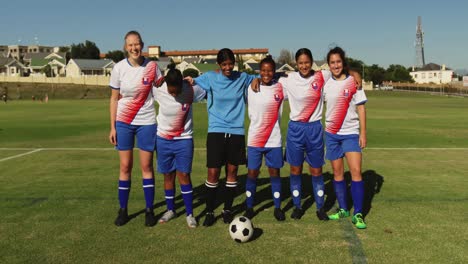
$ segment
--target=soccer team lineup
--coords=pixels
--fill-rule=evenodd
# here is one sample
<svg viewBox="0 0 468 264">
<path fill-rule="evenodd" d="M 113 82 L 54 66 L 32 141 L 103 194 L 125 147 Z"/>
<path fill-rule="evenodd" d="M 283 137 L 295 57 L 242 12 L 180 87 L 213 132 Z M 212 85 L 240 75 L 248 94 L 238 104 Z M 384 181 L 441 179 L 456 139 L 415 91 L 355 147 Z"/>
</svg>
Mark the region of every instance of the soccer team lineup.
<svg viewBox="0 0 468 264">
<path fill-rule="evenodd" d="M 246 163 L 248 170 L 245 186 L 246 208 L 237 225 L 244 223 L 251 225 L 250 220 L 255 216 L 254 205 L 258 178 L 263 157 L 267 166 L 271 184 L 271 194 L 274 205 L 274 217 L 278 222 L 287 219 L 281 207 L 281 188 L 280 170 L 284 165 L 284 159 L 290 166 L 290 189 L 294 206 L 290 218 L 300 220 L 304 213 L 301 203 L 303 162 L 308 162 L 317 217 L 321 221 L 336 220 L 349 217 L 357 229 L 367 228 L 363 213 L 364 187 L 361 172 L 361 149 L 366 147 L 366 129 L 365 104 L 367 100 L 364 90 L 360 88 L 361 80 L 358 73 L 347 71 L 345 53 L 339 46 L 330 50 L 327 56 L 331 71 L 312 71 L 312 52 L 306 48 L 298 50 L 295 57 L 299 71 L 284 77 L 275 77 L 276 64 L 270 56 L 260 62 L 260 76 L 234 71 L 235 60 L 234 53 L 229 49 L 221 49 L 217 55 L 218 71 L 208 72 L 196 78 L 188 77 L 184 78 L 179 70 L 172 68 L 163 76 L 156 62 L 147 61 L 141 54 L 143 44 L 139 33 L 131 30 L 125 37 L 125 48 L 129 56 L 115 65 L 111 75 L 110 85 L 112 92 L 110 103 L 110 118 L 111 128 L 109 140 L 119 150 L 120 166 L 118 193 L 120 209 L 114 223 L 118 226 L 123 226 L 129 221 L 128 210 L 134 142 L 136 137 L 143 179 L 143 190 L 146 203 L 145 225 L 150 227 L 160 223 L 167 223 L 176 216 L 174 200 L 175 196 L 175 180 L 179 182 L 185 208 L 187 225 L 191 228 L 197 227 L 198 223 L 193 213 L 193 189 L 190 177 L 193 158 L 193 121 L 191 104 L 207 98 L 208 130 L 206 142 L 208 176 L 205 183 L 206 207 L 202 226 L 209 227 L 215 223 L 215 208 L 221 171 L 225 166 L 224 206 L 221 215 L 224 223 L 229 224 L 234 220 L 233 203 L 238 185 L 237 179 L 238 167 Z M 339 208 L 335 213 L 328 215 L 324 208 L 325 192 L 322 168 L 325 162 L 324 157 L 331 162 L 334 173 L 334 185 Z M 164 175 L 164 188 L 167 210 L 159 219 L 155 218 L 153 210 L 155 184 L 152 164 L 154 150 L 157 154 L 157 171 Z M 280 125 L 284 99 L 288 100 L 291 110 L 284 155 Z M 344 157 L 351 171 L 351 193 L 354 209 L 352 215 L 348 207 L 347 183 L 344 178 Z M 244 116 L 246 110 L 250 120 L 246 147 L 244 131 Z M 236 241 L 246 241 L 253 233 L 248 231 L 247 239 L 237 238 L 234 225 L 230 233 Z M 324 101 L 327 106 L 325 128 L 321 124 Z M 153 105 L 155 100 L 159 105 L 157 117 Z"/>
</svg>

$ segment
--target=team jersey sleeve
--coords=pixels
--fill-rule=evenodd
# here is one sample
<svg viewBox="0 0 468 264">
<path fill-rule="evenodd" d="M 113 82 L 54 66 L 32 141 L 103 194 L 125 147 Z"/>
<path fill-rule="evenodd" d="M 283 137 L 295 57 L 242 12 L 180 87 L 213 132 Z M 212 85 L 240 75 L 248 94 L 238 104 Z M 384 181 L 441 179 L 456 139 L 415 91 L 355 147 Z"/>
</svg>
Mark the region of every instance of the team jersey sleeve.
<svg viewBox="0 0 468 264">
<path fill-rule="evenodd" d="M 211 90 L 210 81 L 210 72 L 206 72 L 208 73 L 203 74 L 198 77 L 194 79 L 196 85 L 197 85 L 201 88 L 206 91 L 210 91 Z"/>
<path fill-rule="evenodd" d="M 288 100 L 287 85 L 287 77 L 280 77 L 278 81 L 278 82 L 281 86 L 283 90 L 284 98 L 284 100 Z"/>
<path fill-rule="evenodd" d="M 194 85 L 193 88 L 194 93 L 194 97 L 193 101 L 195 102 L 199 102 L 206 98 L 206 91 L 202 89 L 199 85 Z"/>
<path fill-rule="evenodd" d="M 163 80 L 164 76 L 163 76 L 158 64 L 157 65 L 157 66 L 155 70 L 155 77 L 154 84 L 157 85 Z"/>
<path fill-rule="evenodd" d="M 331 71 L 327 70 L 321 70 L 323 78 L 324 78 L 324 82 L 327 82 L 331 77 L 332 76 Z"/>
<path fill-rule="evenodd" d="M 119 69 L 118 64 L 113 67 L 111 74 L 109 86 L 113 89 L 120 89 L 120 73 Z"/>
<path fill-rule="evenodd" d="M 353 104 L 357 105 L 361 105 L 366 103 L 367 102 L 367 98 L 363 89 L 359 90 L 358 89 L 355 95 L 354 94 L 352 101 L 353 99 Z"/>
</svg>

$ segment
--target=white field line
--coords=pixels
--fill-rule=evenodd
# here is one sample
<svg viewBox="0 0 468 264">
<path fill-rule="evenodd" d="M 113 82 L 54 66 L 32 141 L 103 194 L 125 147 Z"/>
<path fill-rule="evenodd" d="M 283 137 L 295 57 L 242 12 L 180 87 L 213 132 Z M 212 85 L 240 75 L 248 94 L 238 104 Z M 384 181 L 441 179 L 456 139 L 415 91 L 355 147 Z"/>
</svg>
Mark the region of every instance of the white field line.
<svg viewBox="0 0 468 264">
<path fill-rule="evenodd" d="M 0 162 L 6 161 L 12 159 L 24 156 L 37 152 L 41 151 L 43 149 L 34 149 L 34 150 L 24 153 L 12 156 L 6 158 L 0 159 Z"/>
<path fill-rule="evenodd" d="M 0 148 L 0 151 L 5 150 L 35 150 L 34 152 L 42 150 L 43 151 L 108 151 L 115 150 L 115 148 L 104 148 L 106 147 L 98 148 L 78 148 L 80 147 L 72 148 L 64 148 L 58 147 L 56 148 L 39 148 L 41 149 L 33 148 Z M 446 148 L 426 147 L 428 148 L 420 147 L 369 147 L 364 149 L 365 150 L 468 150 L 468 148 L 455 148 L 457 147 L 450 148 Z M 205 148 L 194 148 L 194 150 L 199 151 L 204 151 L 207 149 Z M 31 154 L 29 153 L 24 153 L 24 155 Z"/>
</svg>

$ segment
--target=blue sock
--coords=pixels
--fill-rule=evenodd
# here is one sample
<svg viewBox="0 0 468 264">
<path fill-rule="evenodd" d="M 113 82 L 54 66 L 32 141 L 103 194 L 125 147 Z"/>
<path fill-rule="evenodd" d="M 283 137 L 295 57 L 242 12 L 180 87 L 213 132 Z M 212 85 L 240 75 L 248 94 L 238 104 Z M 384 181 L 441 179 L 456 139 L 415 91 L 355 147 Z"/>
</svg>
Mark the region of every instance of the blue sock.
<svg viewBox="0 0 468 264">
<path fill-rule="evenodd" d="M 281 208 L 281 180 L 280 176 L 273 176 L 275 177 L 270 177 L 271 184 L 271 188 L 274 204 L 275 208 Z"/>
<path fill-rule="evenodd" d="M 152 209 L 155 195 L 155 183 L 154 178 L 152 179 L 143 179 L 143 187 L 146 204 L 146 208 L 148 208 Z"/>
<path fill-rule="evenodd" d="M 353 201 L 354 211 L 354 215 L 358 213 L 362 213 L 362 210 L 364 198 L 364 185 L 363 181 L 352 181 L 351 184 L 351 192 Z"/>
<path fill-rule="evenodd" d="M 302 189 L 301 182 L 301 175 L 296 175 L 290 174 L 290 189 L 293 201 L 294 206 L 297 208 L 301 208 L 301 187 Z"/>
<path fill-rule="evenodd" d="M 324 203 L 324 184 L 323 175 L 319 175 L 321 176 L 312 176 L 312 184 L 314 195 L 314 197 L 316 204 L 317 211 L 323 207 Z"/>
<path fill-rule="evenodd" d="M 118 196 L 120 205 L 120 208 L 127 208 L 129 197 L 130 189 L 131 185 L 131 181 L 125 181 L 119 180 L 118 192 Z"/>
<path fill-rule="evenodd" d="M 182 195 L 186 211 L 186 215 L 193 215 L 193 193 L 192 184 L 188 183 L 190 184 L 184 185 L 180 185 Z"/>
<path fill-rule="evenodd" d="M 175 190 L 173 189 L 168 189 L 170 190 L 165 190 L 165 197 L 167 208 L 167 210 L 171 210 L 174 211 L 175 205 L 174 199 L 175 195 Z"/>
<path fill-rule="evenodd" d="M 335 181 L 334 179 L 334 185 L 335 191 L 339 206 L 339 208 L 343 209 L 348 210 L 347 205 L 347 189 L 346 182 L 345 180 L 339 181 Z"/>
<path fill-rule="evenodd" d="M 256 192 L 257 182 L 256 178 L 251 177 L 247 176 L 246 185 L 246 202 L 247 208 L 253 208 L 254 204 L 254 200 Z"/>
</svg>

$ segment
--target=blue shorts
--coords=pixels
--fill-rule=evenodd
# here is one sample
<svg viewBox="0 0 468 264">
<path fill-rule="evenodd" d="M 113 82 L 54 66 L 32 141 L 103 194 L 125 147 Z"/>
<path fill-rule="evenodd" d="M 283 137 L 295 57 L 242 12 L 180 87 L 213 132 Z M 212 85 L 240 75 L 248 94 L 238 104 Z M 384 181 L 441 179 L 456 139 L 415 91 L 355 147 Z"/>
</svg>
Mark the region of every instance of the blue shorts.
<svg viewBox="0 0 468 264">
<path fill-rule="evenodd" d="M 168 140 L 161 137 L 157 136 L 157 158 L 158 172 L 163 174 L 172 172 L 177 171 L 185 173 L 191 173 L 192 167 L 193 154 L 194 150 L 193 139 L 186 139 Z"/>
<path fill-rule="evenodd" d="M 359 134 L 343 135 L 332 134 L 325 131 L 326 147 L 326 159 L 331 160 L 336 160 L 344 157 L 345 153 L 350 152 L 362 152 L 359 143 Z"/>
<path fill-rule="evenodd" d="M 260 169 L 262 162 L 262 158 L 265 154 L 265 163 L 268 168 L 282 168 L 284 164 L 283 157 L 282 147 L 269 148 L 249 147 L 247 149 L 247 165 L 248 169 L 255 170 Z"/>
<path fill-rule="evenodd" d="M 157 126 L 156 124 L 148 125 L 131 125 L 118 121 L 116 123 L 116 128 L 117 144 L 116 149 L 121 151 L 132 150 L 134 147 L 135 135 L 137 140 L 137 147 L 141 150 L 152 152 L 155 150 L 155 142 Z"/>
<path fill-rule="evenodd" d="M 292 166 L 302 166 L 304 159 L 313 168 L 320 168 L 325 164 L 324 157 L 323 129 L 320 121 L 321 120 L 309 123 L 290 121 L 288 125 L 285 156 L 287 162 Z"/>
</svg>

